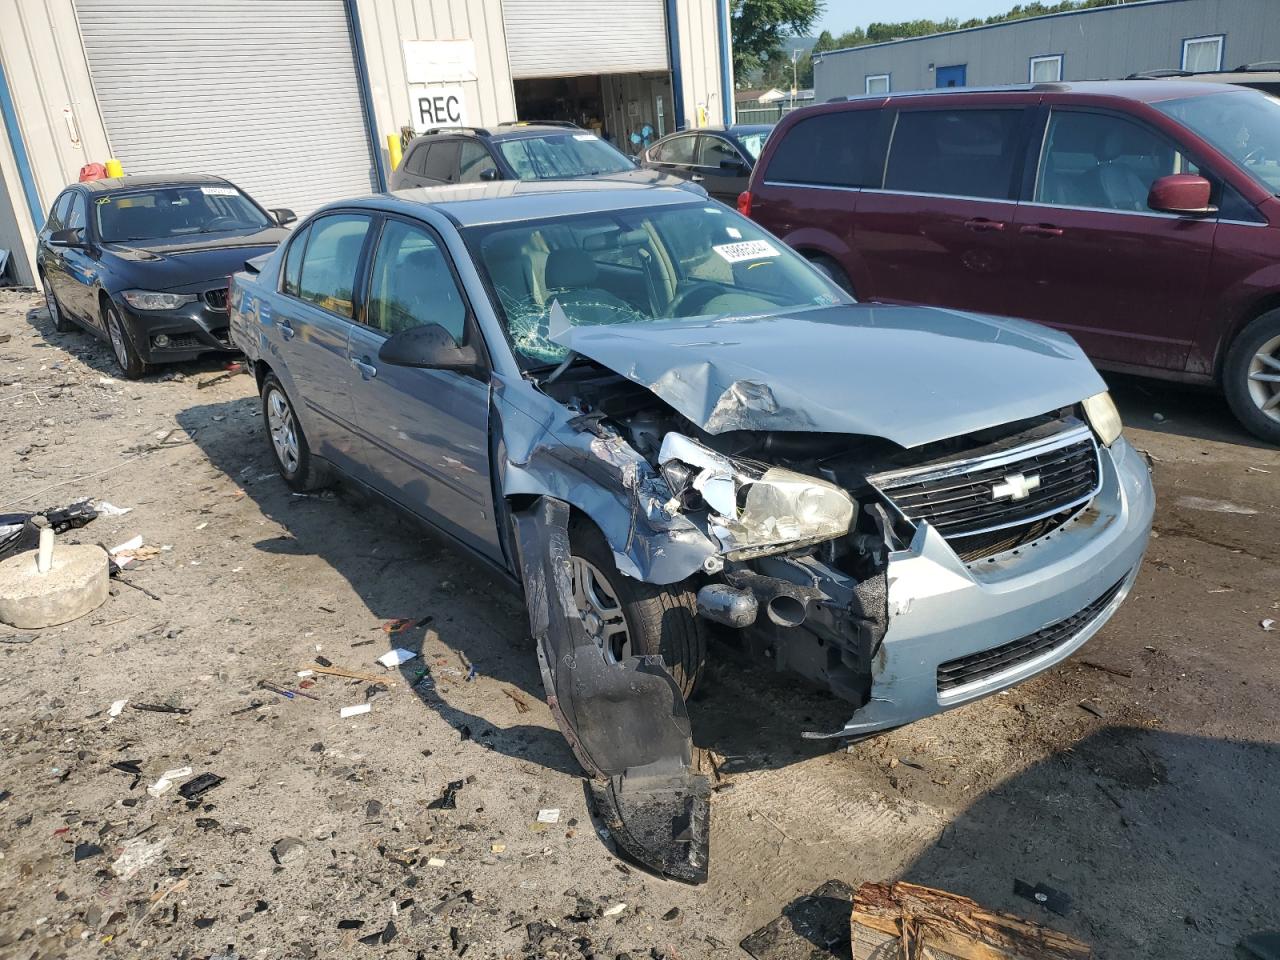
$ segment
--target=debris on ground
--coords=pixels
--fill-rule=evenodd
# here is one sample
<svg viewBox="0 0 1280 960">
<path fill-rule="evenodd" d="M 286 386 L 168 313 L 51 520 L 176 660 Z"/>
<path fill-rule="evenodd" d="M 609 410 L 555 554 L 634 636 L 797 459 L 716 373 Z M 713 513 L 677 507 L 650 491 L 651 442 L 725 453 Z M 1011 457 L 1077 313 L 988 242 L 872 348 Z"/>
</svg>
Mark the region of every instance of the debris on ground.
<svg viewBox="0 0 1280 960">
<path fill-rule="evenodd" d="M 1036 903 L 1057 914 L 1065 917 L 1070 913 L 1072 901 L 1070 895 L 1042 883 L 1033 885 L 1023 881 L 1015 879 L 1013 889 L 1014 894 L 1030 901 Z"/>
<path fill-rule="evenodd" d="M 813 958 L 849 956 L 851 904 L 854 890 L 841 880 L 830 880 L 806 896 L 802 896 L 788 905 L 779 917 L 741 941 L 740 947 L 755 960 L 809 960 Z M 885 960 L 891 960 L 895 955 L 886 953 Z"/>
<path fill-rule="evenodd" d="M 418 655 L 416 652 L 403 648 L 397 647 L 377 658 L 377 662 L 387 668 L 394 668 L 412 659 Z"/>
<path fill-rule="evenodd" d="M 1271 618 L 1261 620 L 1260 625 L 1264 632 L 1271 632 L 1275 630 L 1276 621 Z"/>
<path fill-rule="evenodd" d="M 192 779 L 179 788 L 179 793 L 184 799 L 191 800 L 197 799 L 212 789 L 225 782 L 225 778 L 211 773 L 206 772 Z"/>
<path fill-rule="evenodd" d="M 194 769 L 188 766 L 165 771 L 153 785 L 147 788 L 147 793 L 153 797 L 157 798 L 161 796 L 173 787 L 175 781 L 183 779 L 192 775 Z"/>
<path fill-rule="evenodd" d="M 530 712 L 531 707 L 527 700 L 518 692 L 511 688 L 503 688 L 502 692 L 514 702 L 518 713 L 522 714 Z"/>
<path fill-rule="evenodd" d="M 537 815 L 537 822 L 545 824 L 554 824 L 558 823 L 561 815 L 560 809 L 554 808 L 540 810 Z"/>
<path fill-rule="evenodd" d="M 369 703 L 364 703 L 340 708 L 340 717 L 344 719 L 370 712 L 372 708 Z"/>
<path fill-rule="evenodd" d="M 445 809 L 449 810 L 456 809 L 456 798 L 458 793 L 464 786 L 464 780 L 457 780 L 449 783 L 444 787 L 439 797 L 427 804 L 427 809 Z"/>
<path fill-rule="evenodd" d="M 111 869 L 115 876 L 123 880 L 128 880 L 141 870 L 159 860 L 168 843 L 167 839 L 150 841 L 144 837 L 136 837 L 126 841 L 122 846 L 120 855 L 113 863 Z"/>
</svg>

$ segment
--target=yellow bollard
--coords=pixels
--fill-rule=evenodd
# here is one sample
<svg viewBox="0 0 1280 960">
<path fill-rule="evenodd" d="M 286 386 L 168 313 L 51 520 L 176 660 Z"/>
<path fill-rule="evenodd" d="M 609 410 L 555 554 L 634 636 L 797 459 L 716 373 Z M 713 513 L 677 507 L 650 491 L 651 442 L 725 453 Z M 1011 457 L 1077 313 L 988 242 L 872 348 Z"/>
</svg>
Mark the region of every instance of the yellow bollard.
<svg viewBox="0 0 1280 960">
<path fill-rule="evenodd" d="M 387 143 L 388 155 L 392 172 L 395 171 L 400 165 L 402 158 L 402 150 L 399 134 L 388 134 L 386 138 Z"/>
<path fill-rule="evenodd" d="M 105 170 L 107 178 L 118 178 L 124 176 L 124 171 L 121 162 L 115 158 L 109 158 L 105 165 Z"/>
</svg>

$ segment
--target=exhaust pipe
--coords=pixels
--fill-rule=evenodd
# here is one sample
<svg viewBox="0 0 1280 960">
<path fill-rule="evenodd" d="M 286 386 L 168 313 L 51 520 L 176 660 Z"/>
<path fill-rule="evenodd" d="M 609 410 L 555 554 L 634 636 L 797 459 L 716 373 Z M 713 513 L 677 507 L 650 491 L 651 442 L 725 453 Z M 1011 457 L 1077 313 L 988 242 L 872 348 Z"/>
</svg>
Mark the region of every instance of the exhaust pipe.
<svg viewBox="0 0 1280 960">
<path fill-rule="evenodd" d="M 807 614 L 807 605 L 803 600 L 793 595 L 781 592 L 774 595 L 766 604 L 766 612 L 770 620 L 776 625 L 787 628 L 800 626 L 805 621 Z"/>
</svg>

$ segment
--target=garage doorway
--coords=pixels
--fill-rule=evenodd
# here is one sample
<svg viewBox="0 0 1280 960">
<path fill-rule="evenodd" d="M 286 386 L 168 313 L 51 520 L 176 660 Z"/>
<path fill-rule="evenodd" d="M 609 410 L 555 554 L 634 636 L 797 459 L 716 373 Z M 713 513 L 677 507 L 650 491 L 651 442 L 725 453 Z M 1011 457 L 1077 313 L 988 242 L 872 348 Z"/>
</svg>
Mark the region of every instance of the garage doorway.
<svg viewBox="0 0 1280 960">
<path fill-rule="evenodd" d="M 638 73 L 516 79 L 514 85 L 517 118 L 522 121 L 567 121 L 593 131 L 629 155 L 636 155 L 650 143 L 674 129 L 670 75 L 664 71 Z"/>
</svg>

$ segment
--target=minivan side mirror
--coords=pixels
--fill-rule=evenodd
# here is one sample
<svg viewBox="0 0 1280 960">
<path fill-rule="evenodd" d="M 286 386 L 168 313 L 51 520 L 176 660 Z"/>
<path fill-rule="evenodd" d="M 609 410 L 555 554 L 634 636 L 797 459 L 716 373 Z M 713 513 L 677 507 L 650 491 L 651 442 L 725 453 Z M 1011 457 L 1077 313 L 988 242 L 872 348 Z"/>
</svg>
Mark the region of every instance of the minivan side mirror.
<svg viewBox="0 0 1280 960">
<path fill-rule="evenodd" d="M 465 373 L 474 372 L 480 365 L 479 356 L 472 345 L 459 345 L 448 331 L 438 324 L 427 324 L 396 333 L 383 343 L 378 354 L 379 360 L 387 364 L 408 367 L 459 371 Z"/>
<path fill-rule="evenodd" d="M 293 210 L 286 208 L 272 208 L 269 212 L 276 221 L 279 226 L 286 226 L 297 221 L 297 217 Z"/>
<path fill-rule="evenodd" d="M 1203 177 L 1192 174 L 1175 174 L 1158 178 L 1151 186 L 1148 197 L 1148 205 L 1152 210 L 1168 213 L 1190 215 L 1204 215 L 1216 213 L 1218 209 L 1210 204 L 1211 186 L 1209 181 Z"/>
<path fill-rule="evenodd" d="M 69 228 L 56 231 L 49 236 L 48 243 L 53 246 L 76 248 L 80 248 L 85 246 L 80 228 Z"/>
</svg>

